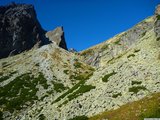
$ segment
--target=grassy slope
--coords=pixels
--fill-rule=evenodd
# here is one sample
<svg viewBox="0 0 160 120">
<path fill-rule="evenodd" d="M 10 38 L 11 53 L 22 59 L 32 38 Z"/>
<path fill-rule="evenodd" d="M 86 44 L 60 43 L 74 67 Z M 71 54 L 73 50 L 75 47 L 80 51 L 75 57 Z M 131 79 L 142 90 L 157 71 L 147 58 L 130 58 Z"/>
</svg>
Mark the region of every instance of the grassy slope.
<svg viewBox="0 0 160 120">
<path fill-rule="evenodd" d="M 142 99 L 141 100 L 126 104 L 122 106 L 118 109 L 114 110 L 106 111 L 102 113 L 97 115 L 90 118 L 89 120 L 101 120 L 105 119 L 112 120 L 143 120 L 145 118 L 160 118 L 160 93 L 156 93 L 154 94 L 150 97 L 146 97 Z"/>
</svg>

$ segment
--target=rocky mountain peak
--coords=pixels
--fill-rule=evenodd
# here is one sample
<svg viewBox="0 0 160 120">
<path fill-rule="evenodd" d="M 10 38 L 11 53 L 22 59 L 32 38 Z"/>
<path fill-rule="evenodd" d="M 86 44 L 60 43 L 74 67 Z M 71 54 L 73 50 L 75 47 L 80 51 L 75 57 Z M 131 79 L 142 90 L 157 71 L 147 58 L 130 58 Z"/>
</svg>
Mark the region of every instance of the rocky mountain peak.
<svg viewBox="0 0 160 120">
<path fill-rule="evenodd" d="M 42 28 L 37 18 L 37 16 L 33 5 L 27 4 L 18 4 L 12 3 L 12 4 L 5 6 L 1 6 L 0 9 L 0 50 L 1 48 L 0 55 L 0 59 L 3 58 L 14 55 L 18 54 L 24 51 L 29 50 L 32 48 L 37 48 L 45 44 L 51 43 L 52 40 L 52 42 L 54 41 L 58 46 L 63 48 L 67 50 L 67 46 L 65 41 L 63 27 L 58 27 L 53 31 L 47 32 L 46 37 L 45 35 L 46 31 Z M 48 39 L 49 37 L 50 41 Z"/>
<path fill-rule="evenodd" d="M 63 27 L 58 27 L 52 31 L 50 31 L 46 33 L 46 37 L 49 38 L 50 41 L 56 44 L 62 48 L 66 49 L 67 51 L 67 46 L 65 40 L 64 34 Z"/>
<path fill-rule="evenodd" d="M 160 15 L 160 4 L 158 5 L 157 6 L 155 12 L 156 15 Z"/>
<path fill-rule="evenodd" d="M 23 4 L 18 4 L 12 3 L 12 4 L 5 6 L 0 7 L 0 50 L 1 48 L 0 54 L 0 58 L 2 58 L 6 57 L 10 55 L 14 55 L 30 49 L 35 46 L 35 45 L 40 46 L 46 43 L 47 41 L 44 34 L 46 34 L 45 33 L 38 21 L 36 15 L 33 5 Z"/>
</svg>

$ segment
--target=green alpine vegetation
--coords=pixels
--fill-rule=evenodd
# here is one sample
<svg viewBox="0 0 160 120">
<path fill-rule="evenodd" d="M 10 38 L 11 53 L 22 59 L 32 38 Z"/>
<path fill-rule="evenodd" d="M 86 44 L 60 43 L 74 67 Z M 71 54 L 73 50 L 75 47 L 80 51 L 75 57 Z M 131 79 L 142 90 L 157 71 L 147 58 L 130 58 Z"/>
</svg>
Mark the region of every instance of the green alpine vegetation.
<svg viewBox="0 0 160 120">
<path fill-rule="evenodd" d="M 117 73 L 113 71 L 113 72 L 106 75 L 102 78 L 103 83 L 104 82 L 108 82 L 109 77 L 110 77 L 116 74 Z"/>
<path fill-rule="evenodd" d="M 28 102 L 31 104 L 34 100 L 38 100 L 38 96 L 37 98 L 36 94 L 39 88 L 35 87 L 39 84 L 43 86 L 45 90 L 46 89 L 47 89 L 49 85 L 48 86 L 47 81 L 44 77 L 42 73 L 39 73 L 38 77 L 34 77 L 31 73 L 26 73 L 17 77 L 12 81 L 8 84 L 2 87 L 0 87 L 0 105 L 2 105 L 4 110 L 8 110 L 12 112 L 15 109 L 19 110 L 19 109 L 23 108 L 23 105 L 28 105 L 27 101 Z"/>
<path fill-rule="evenodd" d="M 77 116 L 73 118 L 69 119 L 70 120 L 88 120 L 88 117 L 83 115 L 84 116 Z"/>
<path fill-rule="evenodd" d="M 83 79 L 79 82 L 66 92 L 57 98 L 53 103 L 57 102 L 64 98 L 64 97 L 68 96 L 69 101 L 81 95 L 86 92 L 91 91 L 89 90 L 96 88 L 94 86 L 90 85 L 85 85 L 85 83 L 87 79 L 87 78 L 91 77 L 90 76 L 88 77 L 84 79 Z M 68 101 L 63 102 L 66 104 Z"/>
<path fill-rule="evenodd" d="M 61 92 L 67 89 L 67 87 L 66 87 L 61 83 L 56 82 L 52 81 L 51 81 L 54 87 L 54 90 L 57 92 Z"/>
<path fill-rule="evenodd" d="M 130 88 L 129 87 L 129 92 L 134 92 L 132 93 L 136 94 L 141 90 L 148 90 L 143 86 L 134 86 Z"/>
<path fill-rule="evenodd" d="M 122 96 L 122 94 L 120 93 L 116 93 L 118 94 L 113 94 L 112 96 L 113 98 L 117 98 L 118 96 Z"/>
<path fill-rule="evenodd" d="M 134 57 L 135 57 L 135 54 L 131 54 L 127 56 L 127 58 Z"/>
<path fill-rule="evenodd" d="M 143 82 L 141 81 L 132 81 L 132 83 L 130 84 L 134 85 L 141 84 Z"/>
<path fill-rule="evenodd" d="M 76 98 L 86 92 L 90 91 L 91 89 L 95 89 L 95 86 L 90 85 L 86 85 L 82 84 L 83 85 L 79 85 L 81 86 L 74 92 L 68 96 L 69 101 L 70 101 L 75 98 Z"/>
<path fill-rule="evenodd" d="M 106 44 L 102 46 L 101 49 L 103 51 L 109 48 L 107 47 L 110 45 Z"/>
</svg>

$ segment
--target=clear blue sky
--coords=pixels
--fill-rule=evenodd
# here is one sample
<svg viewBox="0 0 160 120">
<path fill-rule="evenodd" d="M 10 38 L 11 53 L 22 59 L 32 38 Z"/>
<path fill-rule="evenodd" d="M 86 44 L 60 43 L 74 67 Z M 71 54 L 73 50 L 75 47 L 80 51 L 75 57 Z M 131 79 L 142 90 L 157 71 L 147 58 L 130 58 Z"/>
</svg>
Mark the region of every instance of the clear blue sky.
<svg viewBox="0 0 160 120">
<path fill-rule="evenodd" d="M 149 16 L 153 15 L 155 8 L 155 7 L 159 2 L 160 4 L 160 0 L 0 0 L 0 5 L 4 5 L 12 1 L 13 1 L 17 3 L 29 3 L 34 5 L 36 10 L 38 19 L 45 30 L 52 30 L 58 26 L 63 26 L 64 28 L 66 41 L 69 48 L 73 47 L 79 51 L 87 48 L 97 44 L 112 37 L 117 34 L 130 28 L 137 23 Z"/>
</svg>

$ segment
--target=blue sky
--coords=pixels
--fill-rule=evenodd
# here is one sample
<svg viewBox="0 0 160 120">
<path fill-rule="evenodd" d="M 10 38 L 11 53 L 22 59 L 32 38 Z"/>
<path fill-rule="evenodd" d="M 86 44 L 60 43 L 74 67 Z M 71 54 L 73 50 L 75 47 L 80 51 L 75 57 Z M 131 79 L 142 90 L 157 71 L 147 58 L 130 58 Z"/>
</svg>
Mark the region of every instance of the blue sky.
<svg viewBox="0 0 160 120">
<path fill-rule="evenodd" d="M 87 48 L 102 42 L 112 37 L 117 34 L 130 28 L 147 17 L 154 14 L 155 7 L 160 1 L 160 0 L 0 0 L 0 5 L 4 5 L 13 1 L 17 3 L 29 3 L 34 5 L 36 10 L 38 19 L 45 30 L 52 30 L 59 26 L 63 26 L 64 28 L 66 41 L 69 48 L 74 48 L 78 50 L 78 51 L 83 50 Z"/>
</svg>

